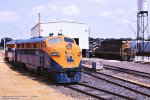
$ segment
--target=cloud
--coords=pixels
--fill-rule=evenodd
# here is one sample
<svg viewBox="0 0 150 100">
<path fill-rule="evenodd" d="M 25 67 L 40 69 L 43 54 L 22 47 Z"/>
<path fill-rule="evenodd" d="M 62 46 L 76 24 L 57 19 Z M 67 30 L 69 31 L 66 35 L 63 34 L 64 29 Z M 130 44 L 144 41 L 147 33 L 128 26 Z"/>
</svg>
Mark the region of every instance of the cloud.
<svg viewBox="0 0 150 100">
<path fill-rule="evenodd" d="M 130 24 L 132 22 L 130 20 L 126 18 L 122 18 L 120 21 L 120 23 L 126 24 Z"/>
<path fill-rule="evenodd" d="M 54 5 L 50 4 L 49 6 L 48 4 L 48 9 L 50 9 L 52 11 L 56 11 L 60 8 L 56 5 Z"/>
<path fill-rule="evenodd" d="M 47 14 L 47 15 L 51 12 L 49 11 L 56 13 L 61 13 L 59 14 L 74 16 L 79 14 L 80 12 L 79 8 L 78 7 L 74 5 L 62 6 L 58 5 L 48 4 L 49 5 L 44 5 L 46 6 L 42 5 L 36 6 L 32 8 L 32 10 L 28 13 L 31 15 L 35 15 L 36 14 L 37 15 L 39 13 L 43 14 Z"/>
<path fill-rule="evenodd" d="M 120 9 L 116 9 L 115 11 L 115 15 L 118 17 L 126 17 L 126 12 L 124 10 Z"/>
<path fill-rule="evenodd" d="M 70 6 L 66 6 L 62 7 L 62 13 L 65 15 L 78 15 L 80 11 L 78 7 L 74 5 L 68 5 Z"/>
<path fill-rule="evenodd" d="M 50 17 L 49 16 L 48 21 L 52 22 L 61 21 L 67 21 L 74 22 L 74 20 L 70 18 L 66 17 L 58 18 L 54 17 Z"/>
<path fill-rule="evenodd" d="M 59 21 L 58 20 L 58 18 L 54 17 L 50 17 L 49 16 L 48 21 L 53 22 Z"/>
<path fill-rule="evenodd" d="M 73 19 L 65 17 L 64 17 L 60 20 L 62 21 L 66 21 L 75 22 Z"/>
<path fill-rule="evenodd" d="M 121 9 L 117 9 L 113 11 L 101 11 L 99 15 L 101 15 L 99 16 L 107 19 L 109 19 L 114 20 L 118 22 L 123 24 L 127 24 L 131 23 L 131 22 L 128 15 L 127 14 L 124 10 Z"/>
<path fill-rule="evenodd" d="M 106 11 L 102 11 L 100 14 L 101 17 L 110 17 L 111 13 L 111 12 Z"/>
<path fill-rule="evenodd" d="M 89 3 L 98 4 L 103 4 L 107 1 L 105 0 L 88 0 Z"/>
<path fill-rule="evenodd" d="M 19 15 L 15 12 L 11 11 L 3 11 L 1 12 L 0 13 L 0 22 L 12 22 L 16 21 L 20 19 Z"/>
<path fill-rule="evenodd" d="M 126 17 L 127 15 L 125 11 L 121 9 L 117 9 L 113 11 L 101 11 L 100 14 L 101 17 L 108 17 L 113 18 Z"/>
<path fill-rule="evenodd" d="M 39 13 L 44 13 L 44 14 L 48 12 L 48 11 L 47 7 L 43 5 L 41 5 L 33 7 L 29 13 L 29 14 L 33 15 L 37 14 L 36 15 Z"/>
</svg>

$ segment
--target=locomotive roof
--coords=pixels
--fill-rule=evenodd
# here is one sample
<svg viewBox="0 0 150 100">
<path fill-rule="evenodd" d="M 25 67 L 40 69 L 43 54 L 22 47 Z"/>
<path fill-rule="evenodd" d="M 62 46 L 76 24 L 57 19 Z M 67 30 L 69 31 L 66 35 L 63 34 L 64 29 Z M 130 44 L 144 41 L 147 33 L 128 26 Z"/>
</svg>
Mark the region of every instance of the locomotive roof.
<svg viewBox="0 0 150 100">
<path fill-rule="evenodd" d="M 6 43 L 7 44 L 15 44 L 18 43 L 16 42 L 20 40 L 13 40 Z"/>
<path fill-rule="evenodd" d="M 15 40 L 5 43 L 8 44 L 14 44 L 25 43 L 29 43 L 40 42 L 44 41 L 47 37 L 37 37 L 39 38 L 34 38 L 22 40 Z"/>
<path fill-rule="evenodd" d="M 13 40 L 6 43 L 7 44 L 16 44 L 25 43 L 29 43 L 42 42 L 47 38 L 49 37 L 37 37 L 35 38 L 28 39 L 22 40 Z M 61 37 L 59 36 L 53 36 L 56 37 Z M 64 37 L 64 36 L 63 35 L 63 37 Z M 66 36 L 65 35 L 65 37 L 66 37 Z M 53 38 L 53 37 L 52 36 L 52 38 Z"/>
<path fill-rule="evenodd" d="M 105 40 L 101 41 L 103 42 L 118 42 L 127 41 L 127 39 L 107 39 Z"/>
<path fill-rule="evenodd" d="M 23 40 L 17 42 L 17 44 L 22 43 L 31 43 L 38 42 L 42 42 L 47 38 L 45 37 L 40 37 L 38 38 L 34 38 Z"/>
</svg>

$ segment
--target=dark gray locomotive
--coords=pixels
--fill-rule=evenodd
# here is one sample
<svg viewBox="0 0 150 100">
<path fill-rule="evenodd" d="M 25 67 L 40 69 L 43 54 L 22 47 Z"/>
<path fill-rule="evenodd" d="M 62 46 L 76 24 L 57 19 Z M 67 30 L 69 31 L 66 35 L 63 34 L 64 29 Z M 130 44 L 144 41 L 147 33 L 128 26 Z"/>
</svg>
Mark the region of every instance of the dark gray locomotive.
<svg viewBox="0 0 150 100">
<path fill-rule="evenodd" d="M 97 48 L 92 52 L 93 56 L 98 57 L 106 57 L 118 59 L 124 60 L 128 61 L 126 60 L 132 60 L 136 57 L 135 56 L 136 53 L 134 48 L 131 48 L 129 41 L 128 41 L 124 39 L 107 39 L 109 40 L 104 40 L 100 42 Z"/>
</svg>

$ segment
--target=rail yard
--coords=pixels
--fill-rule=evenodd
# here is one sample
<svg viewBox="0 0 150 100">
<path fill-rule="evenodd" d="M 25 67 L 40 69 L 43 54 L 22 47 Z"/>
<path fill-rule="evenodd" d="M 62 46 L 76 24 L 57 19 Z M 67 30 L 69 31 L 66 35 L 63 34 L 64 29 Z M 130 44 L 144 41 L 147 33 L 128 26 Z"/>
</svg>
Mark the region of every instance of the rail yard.
<svg viewBox="0 0 150 100">
<path fill-rule="evenodd" d="M 81 81 L 77 83 L 69 84 L 58 84 L 48 79 L 38 75 L 36 73 L 32 73 L 29 71 L 21 71 L 18 69 L 14 69 L 11 64 L 6 63 L 3 59 L 4 55 L 2 51 L 1 54 L 1 72 L 0 79 L 3 80 L 0 84 L 1 93 L 1 99 L 3 100 L 7 100 L 12 98 L 15 100 L 23 100 L 28 98 L 31 99 L 36 100 L 40 100 L 55 99 L 56 96 L 60 97 L 60 99 L 65 100 L 77 99 L 84 100 L 90 100 L 88 99 L 97 100 L 106 100 L 110 99 L 117 100 L 127 100 L 125 99 L 134 100 L 149 100 L 150 98 L 150 68 L 149 64 L 144 64 L 133 62 L 122 61 L 114 60 L 108 60 L 96 58 L 82 58 L 83 66 L 83 68 L 81 72 Z M 89 67 L 92 63 L 93 62 L 101 62 L 103 65 L 103 70 L 100 70 L 96 71 Z"/>
<path fill-rule="evenodd" d="M 0 46 L 0 100 L 150 100 L 150 42 L 149 19 L 150 1 L 146 0 L 126 0 L 122 1 L 118 0 L 72 0 L 62 0 L 58 1 L 54 0 L 20 0 L 15 0 L 15 2 L 10 0 L 5 0 L 0 3 L 1 8 L 0 13 L 0 39 L 1 37 Z"/>
</svg>

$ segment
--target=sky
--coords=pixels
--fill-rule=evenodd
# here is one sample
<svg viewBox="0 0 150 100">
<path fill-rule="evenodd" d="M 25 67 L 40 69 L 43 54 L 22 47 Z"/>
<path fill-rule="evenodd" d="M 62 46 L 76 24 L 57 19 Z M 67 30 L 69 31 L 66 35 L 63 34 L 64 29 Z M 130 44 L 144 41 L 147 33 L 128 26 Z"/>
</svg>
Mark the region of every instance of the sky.
<svg viewBox="0 0 150 100">
<path fill-rule="evenodd" d="M 130 25 L 136 32 L 137 8 L 137 0 L 2 0 L 0 4 L 0 39 L 4 37 L 9 37 L 13 39 L 24 39 L 31 38 L 31 28 L 37 24 L 38 20 L 38 13 L 41 13 L 41 22 L 66 21 L 85 23 L 89 25 L 90 29 L 90 37 L 99 38 L 136 38 L 136 35 L 134 31 L 133 32 L 129 26 Z M 150 11 L 150 5 L 149 4 L 148 11 L 149 9 Z M 150 0 L 148 0 L 148 5 L 149 3 L 150 4 Z"/>
</svg>

